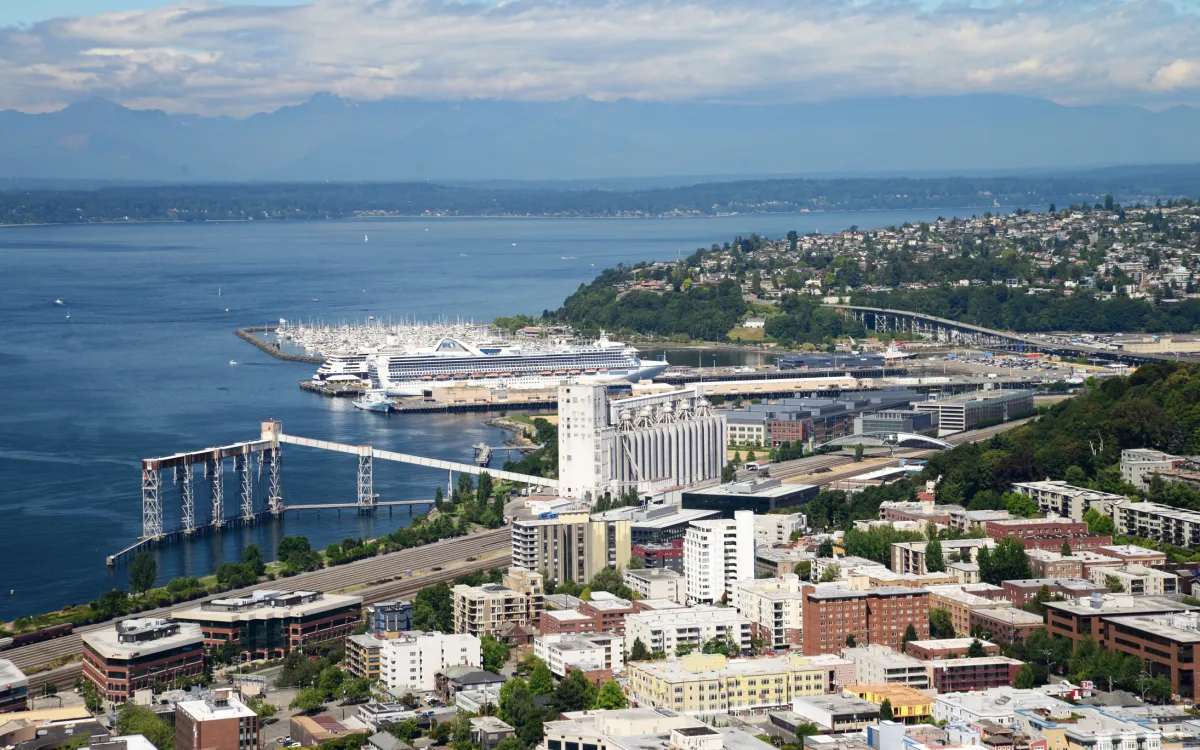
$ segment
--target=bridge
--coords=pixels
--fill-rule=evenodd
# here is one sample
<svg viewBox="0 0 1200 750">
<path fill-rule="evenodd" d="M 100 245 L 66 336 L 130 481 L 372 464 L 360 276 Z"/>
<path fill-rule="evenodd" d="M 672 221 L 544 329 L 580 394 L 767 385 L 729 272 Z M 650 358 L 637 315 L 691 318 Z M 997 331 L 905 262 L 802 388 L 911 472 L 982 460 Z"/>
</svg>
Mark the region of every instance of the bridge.
<svg viewBox="0 0 1200 750">
<path fill-rule="evenodd" d="M 260 423 L 260 438 L 227 445 L 142 460 L 142 541 L 159 540 L 176 532 L 189 536 L 205 527 L 219 528 L 230 522 L 251 523 L 263 515 L 279 515 L 289 508 L 284 504 L 282 488 L 282 445 L 290 445 L 357 456 L 357 498 L 354 504 L 322 504 L 321 508 L 352 507 L 361 512 L 372 512 L 378 507 L 411 506 L 421 501 L 401 501 L 380 503 L 373 489 L 373 466 L 376 459 L 447 471 L 478 475 L 487 473 L 494 478 L 537 487 L 557 489 L 559 480 L 500 470 L 491 470 L 481 466 L 376 449 L 369 445 L 353 445 L 285 434 L 280 421 L 266 419 Z M 163 527 L 164 471 L 173 471 L 173 481 L 179 491 L 181 528 L 168 532 Z M 196 514 L 195 468 L 199 464 L 209 485 L 210 522 L 199 524 Z M 227 518 L 225 511 L 224 464 L 232 458 L 237 479 L 239 505 L 237 515 Z M 265 474 L 263 503 L 256 503 L 255 484 Z M 291 508 L 300 509 L 319 506 L 298 505 Z"/>
<path fill-rule="evenodd" d="M 871 432 L 840 437 L 815 447 L 817 451 L 829 447 L 846 447 L 860 445 L 867 447 L 909 447 L 920 446 L 934 449 L 947 450 L 951 449 L 955 446 L 945 441 L 925 435 L 899 432 Z"/>
<path fill-rule="evenodd" d="M 918 336 L 935 341 L 972 347 L 1037 352 L 1045 352 L 1137 363 L 1177 361 L 1180 357 L 1143 353 L 1136 354 L 1105 349 L 1077 343 L 1060 344 L 1019 333 L 998 330 L 911 311 L 838 304 L 826 306 L 860 322 L 866 327 L 878 333 L 894 332 Z"/>
</svg>

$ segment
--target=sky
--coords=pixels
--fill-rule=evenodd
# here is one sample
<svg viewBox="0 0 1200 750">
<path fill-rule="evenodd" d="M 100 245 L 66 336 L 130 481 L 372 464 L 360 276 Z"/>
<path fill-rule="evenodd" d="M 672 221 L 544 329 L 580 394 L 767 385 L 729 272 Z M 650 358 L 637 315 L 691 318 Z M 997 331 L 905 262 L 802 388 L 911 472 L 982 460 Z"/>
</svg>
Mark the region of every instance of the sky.
<svg viewBox="0 0 1200 750">
<path fill-rule="evenodd" d="M 97 95 L 134 108 L 212 115 L 244 116 L 300 102 L 321 91 L 356 100 L 395 98 L 551 100 L 570 98 L 752 103 L 992 93 L 1038 97 L 1069 105 L 1132 104 L 1158 109 L 1179 104 L 1200 105 L 1200 0 L 310 0 L 306 1 L 0 0 L 0 108 L 42 113 Z"/>
</svg>

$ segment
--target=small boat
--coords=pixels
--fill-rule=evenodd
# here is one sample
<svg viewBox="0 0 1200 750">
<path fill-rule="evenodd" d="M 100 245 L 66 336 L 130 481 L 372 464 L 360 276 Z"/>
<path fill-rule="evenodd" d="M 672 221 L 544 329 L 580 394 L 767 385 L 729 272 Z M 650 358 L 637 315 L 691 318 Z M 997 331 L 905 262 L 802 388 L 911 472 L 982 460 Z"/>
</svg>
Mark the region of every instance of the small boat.
<svg viewBox="0 0 1200 750">
<path fill-rule="evenodd" d="M 554 373 L 556 375 L 563 375 L 567 374 L 566 370 L 560 370 L 555 370 Z"/>
<path fill-rule="evenodd" d="M 68 320 L 71 319 L 71 315 L 69 305 L 67 310 L 65 318 Z"/>
<path fill-rule="evenodd" d="M 369 238 L 368 235 L 364 234 L 364 242 L 369 242 Z"/>
<path fill-rule="evenodd" d="M 597 370 L 593 368 L 589 368 L 584 370 L 585 375 L 586 374 L 594 374 L 598 371 Z"/>
<path fill-rule="evenodd" d="M 288 323 L 287 319 L 281 317 L 280 319 L 279 317 L 279 324 L 282 325 L 287 325 Z"/>
<path fill-rule="evenodd" d="M 468 375 L 464 373 L 456 373 L 453 377 L 457 380 L 467 379 Z"/>
<path fill-rule="evenodd" d="M 231 366 L 235 366 L 239 364 L 236 360 L 232 360 L 232 358 L 229 362 L 230 367 Z"/>
<path fill-rule="evenodd" d="M 218 295 L 219 297 L 222 296 L 222 291 L 220 285 L 218 288 Z"/>
<path fill-rule="evenodd" d="M 352 402 L 355 407 L 361 410 L 385 413 L 390 411 L 391 405 L 387 398 L 385 390 L 379 389 L 367 390 L 360 398 Z"/>
<path fill-rule="evenodd" d="M 543 370 L 538 373 L 543 376 L 548 376 L 553 374 L 553 371 L 549 370 Z"/>
<path fill-rule="evenodd" d="M 569 374 L 574 375 L 579 375 L 581 371 L 577 369 L 571 369 L 570 371 L 569 369 Z"/>
<path fill-rule="evenodd" d="M 419 378 L 422 381 L 429 381 L 433 379 L 432 376 L 426 375 L 424 375 Z"/>
<path fill-rule="evenodd" d="M 56 299 L 54 302 L 55 305 L 61 306 L 65 304 L 61 299 Z"/>
<path fill-rule="evenodd" d="M 229 312 L 229 308 L 224 308 L 225 313 L 226 312 Z"/>
</svg>

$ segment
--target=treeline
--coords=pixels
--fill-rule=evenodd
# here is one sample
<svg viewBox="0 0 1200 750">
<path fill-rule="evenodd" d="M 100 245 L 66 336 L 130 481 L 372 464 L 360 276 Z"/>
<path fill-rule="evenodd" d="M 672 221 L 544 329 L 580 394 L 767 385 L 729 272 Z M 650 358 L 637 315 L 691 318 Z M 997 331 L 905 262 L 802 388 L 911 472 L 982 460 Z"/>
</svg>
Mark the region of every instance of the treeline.
<svg viewBox="0 0 1200 750">
<path fill-rule="evenodd" d="M 726 213 L 782 213 L 804 210 L 900 209 L 1005 205 L 1038 208 L 1077 202 L 1091 204 L 1102 194 L 1116 192 L 1121 200 L 1200 194 L 1200 176 L 1185 173 L 1165 182 L 1160 175 L 1148 174 L 1126 176 L 1076 174 L 1067 176 L 819 179 L 788 179 L 717 182 L 665 188 L 617 190 L 516 187 L 490 188 L 419 183 L 300 183 L 121 186 L 92 189 L 41 189 L 0 191 L 0 224 L 109 222 L 116 221 L 311 220 L 343 218 L 363 214 L 403 216 L 547 216 L 714 215 Z"/>
<path fill-rule="evenodd" d="M 1162 332 L 1185 333 L 1200 330 L 1200 300 L 1188 299 L 1162 304 L 1122 297 L 1102 300 L 1087 290 L 1067 297 L 1055 294 L 1031 295 L 1022 289 L 1011 289 L 1001 286 L 971 287 L 952 287 L 947 285 L 936 289 L 895 291 L 883 293 L 853 295 L 853 304 L 911 311 L 995 329 L 1029 332 L 1054 331 L 1125 332 Z"/>
<path fill-rule="evenodd" d="M 689 286 L 686 294 L 670 293 L 661 294 L 653 291 L 639 290 L 620 292 L 613 286 L 614 281 L 623 277 L 622 272 L 609 270 L 602 274 L 589 285 L 583 285 L 565 300 L 563 307 L 552 314 L 553 319 L 570 324 L 585 332 L 594 332 L 601 329 L 667 336 L 683 333 L 693 339 L 712 341 L 724 340 L 729 331 L 740 324 L 748 309 L 739 285 L 728 279 L 715 286 Z"/>
</svg>

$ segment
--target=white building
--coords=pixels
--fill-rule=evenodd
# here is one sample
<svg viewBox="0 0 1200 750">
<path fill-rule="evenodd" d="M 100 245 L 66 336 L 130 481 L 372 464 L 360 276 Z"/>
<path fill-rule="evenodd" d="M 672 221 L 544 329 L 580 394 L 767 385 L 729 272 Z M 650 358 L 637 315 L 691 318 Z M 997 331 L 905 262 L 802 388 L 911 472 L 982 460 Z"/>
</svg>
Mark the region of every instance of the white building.
<svg viewBox="0 0 1200 750">
<path fill-rule="evenodd" d="M 1140 489 L 1144 490 L 1148 488 L 1151 475 L 1156 472 L 1172 470 L 1185 461 L 1181 457 L 1150 449 L 1126 449 L 1121 451 L 1120 464 L 1120 471 L 1122 480 Z"/>
<path fill-rule="evenodd" d="M 927 689 L 930 683 L 926 662 L 906 655 L 882 644 L 869 644 L 861 647 L 850 647 L 843 649 L 842 656 L 855 664 L 856 679 L 861 683 L 871 685 L 900 684 L 919 689 Z"/>
<path fill-rule="evenodd" d="M 801 580 L 794 574 L 776 578 L 739 580 L 735 582 L 730 604 L 752 623 L 752 634 L 777 650 L 801 646 L 803 593 Z"/>
<path fill-rule="evenodd" d="M 551 673 L 563 679 L 573 668 L 587 672 L 607 670 L 614 674 L 624 672 L 624 642 L 623 637 L 606 633 L 588 633 L 584 634 L 545 634 L 534 639 L 534 654 L 546 662 Z"/>
<path fill-rule="evenodd" d="M 716 603 L 727 593 L 732 593 L 734 581 L 755 578 L 755 546 L 754 513 L 749 510 L 737 510 L 734 519 L 709 520 L 694 522 L 687 530 L 684 543 L 684 569 L 687 603 Z"/>
<path fill-rule="evenodd" d="M 1087 511 L 1095 505 L 1098 512 L 1107 515 L 1114 515 L 1113 508 L 1128 503 L 1128 499 L 1121 495 L 1073 486 L 1062 480 L 1046 480 L 1012 484 L 1012 491 L 1027 495 L 1037 502 L 1040 512 L 1066 517 L 1073 521 L 1080 522 Z"/>
<path fill-rule="evenodd" d="M 672 658 L 679 643 L 689 643 L 698 648 L 705 642 L 717 637 L 731 637 L 743 650 L 751 648 L 751 622 L 732 608 L 721 608 L 701 605 L 687 608 L 639 612 L 627 615 L 625 621 L 625 649 L 630 652 L 638 639 L 652 652 L 662 652 Z"/>
<path fill-rule="evenodd" d="M 625 570 L 623 574 L 624 582 L 644 600 L 649 599 L 667 599 L 682 604 L 686 602 L 685 585 L 685 580 L 682 574 L 669 568 L 649 568 L 647 569 Z"/>
<path fill-rule="evenodd" d="M 384 641 L 381 656 L 381 679 L 391 691 L 429 692 L 435 689 L 435 674 L 449 667 L 462 666 L 482 667 L 481 641 L 471 634 L 445 634 L 437 632 L 410 631 L 397 638 Z"/>
<path fill-rule="evenodd" d="M 675 485 L 690 486 L 718 478 L 724 465 L 728 431 L 724 414 L 717 414 L 698 389 L 680 390 L 608 401 L 606 386 L 563 385 L 559 390 L 559 491 L 563 496 L 595 499 L 607 492 L 615 496 L 649 482 L 668 480 Z"/>
<path fill-rule="evenodd" d="M 998 687 L 975 691 L 959 693 L 941 693 L 937 695 L 932 708 L 933 718 L 938 721 L 971 723 L 972 725 L 986 719 L 1005 726 L 1013 726 L 1016 710 L 1046 709 L 1053 712 L 1070 711 L 1070 705 L 1037 690 L 1008 687 Z"/>
<path fill-rule="evenodd" d="M 754 524 L 756 541 L 761 546 L 772 546 L 789 542 L 792 534 L 796 532 L 803 533 L 807 526 L 807 520 L 802 512 L 785 515 L 766 514 L 754 516 Z"/>
<path fill-rule="evenodd" d="M 1091 581 L 1098 585 L 1116 588 L 1119 584 L 1120 592 L 1138 595 L 1160 596 L 1167 594 L 1174 594 L 1179 591 L 1178 576 L 1172 573 L 1158 570 L 1141 565 L 1134 564 L 1120 567 L 1095 567 L 1090 570 Z"/>
</svg>

